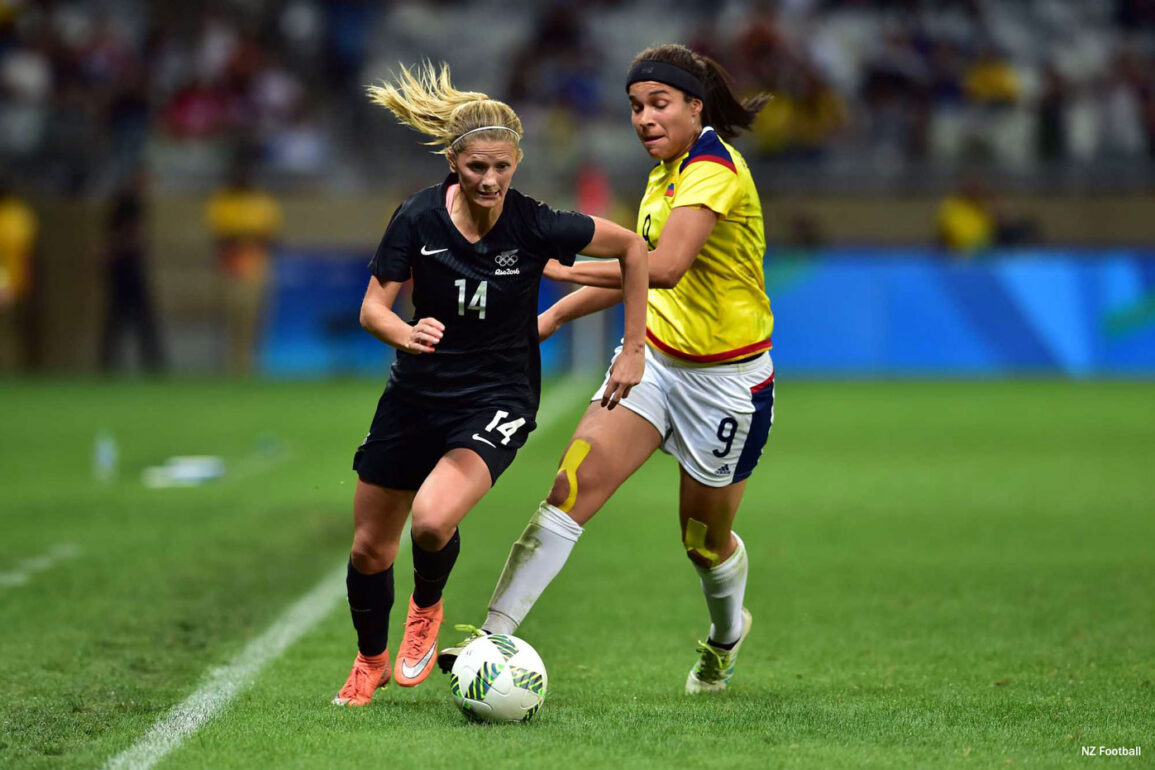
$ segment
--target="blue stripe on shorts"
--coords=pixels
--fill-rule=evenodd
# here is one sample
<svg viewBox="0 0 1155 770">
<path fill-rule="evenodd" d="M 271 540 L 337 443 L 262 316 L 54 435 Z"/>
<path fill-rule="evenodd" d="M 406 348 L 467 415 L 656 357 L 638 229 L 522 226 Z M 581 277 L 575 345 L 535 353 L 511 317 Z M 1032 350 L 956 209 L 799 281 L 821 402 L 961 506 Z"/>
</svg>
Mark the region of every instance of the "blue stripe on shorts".
<svg viewBox="0 0 1155 770">
<path fill-rule="evenodd" d="M 752 400 L 755 410 L 747 436 L 746 442 L 738 461 L 732 483 L 740 482 L 750 476 L 758 462 L 772 426 L 773 417 L 774 383 L 772 379 L 767 386 L 752 393 Z"/>
</svg>

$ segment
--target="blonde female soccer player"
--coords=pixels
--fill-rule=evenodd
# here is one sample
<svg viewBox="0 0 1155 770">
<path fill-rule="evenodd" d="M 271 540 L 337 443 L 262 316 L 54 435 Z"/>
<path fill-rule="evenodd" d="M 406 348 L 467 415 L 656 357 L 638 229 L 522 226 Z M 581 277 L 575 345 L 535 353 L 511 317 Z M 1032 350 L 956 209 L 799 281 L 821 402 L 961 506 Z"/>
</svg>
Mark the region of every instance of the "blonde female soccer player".
<svg viewBox="0 0 1155 770">
<path fill-rule="evenodd" d="M 681 45 L 663 45 L 643 51 L 631 65 L 626 83 L 634 128 L 645 149 L 656 162 L 641 203 L 637 228 L 650 247 L 646 374 L 622 408 L 611 413 L 591 406 L 576 428 L 547 497 L 512 550 L 496 588 L 480 633 L 513 633 L 566 560 L 586 524 L 613 493 L 658 448 L 677 457 L 680 467 L 679 515 L 684 547 L 699 573 L 712 626 L 685 683 L 689 693 L 725 690 L 752 620 L 743 603 L 748 564 L 746 549 L 731 527 L 748 479 L 758 461 L 773 420 L 774 369 L 769 353 L 773 320 L 763 281 L 764 232 L 759 196 L 744 159 L 726 140 L 749 126 L 769 96 L 739 101 L 731 91 L 724 69 Z M 614 265 L 580 264 L 568 267 L 550 265 L 546 275 L 587 285 L 557 303 L 539 319 L 541 337 L 547 337 L 564 323 L 619 301 L 623 277 Z M 460 646 L 444 650 L 438 662 L 450 666 Z"/>
<path fill-rule="evenodd" d="M 361 310 L 362 326 L 399 351 L 367 436 L 355 455 L 354 535 L 347 578 L 348 597 L 359 650 L 348 679 L 333 701 L 340 705 L 364 706 L 390 678 L 387 627 L 393 599 L 393 565 L 403 527 L 410 514 L 415 585 L 392 677 L 403 687 L 424 681 L 433 665 L 442 611 L 441 594 L 460 549 L 458 525 L 505 470 L 534 427 L 541 386 L 536 296 L 544 266 L 550 259 L 572 265 L 576 253 L 617 259 L 626 298 L 626 342 L 600 398 L 600 408 L 612 409 L 641 379 L 644 368 L 646 249 L 643 238 L 610 222 L 567 211 L 555 211 L 509 187 L 521 158 L 522 123 L 507 105 L 481 94 L 454 89 L 447 66 L 426 65 L 413 72 L 403 68 L 397 82 L 370 89 L 372 100 L 388 108 L 400 121 L 429 136 L 447 157 L 450 173 L 441 183 L 414 194 L 395 211 L 370 266 L 372 273 Z M 413 278 L 414 318 L 400 318 L 391 308 L 403 282 Z"/>
</svg>

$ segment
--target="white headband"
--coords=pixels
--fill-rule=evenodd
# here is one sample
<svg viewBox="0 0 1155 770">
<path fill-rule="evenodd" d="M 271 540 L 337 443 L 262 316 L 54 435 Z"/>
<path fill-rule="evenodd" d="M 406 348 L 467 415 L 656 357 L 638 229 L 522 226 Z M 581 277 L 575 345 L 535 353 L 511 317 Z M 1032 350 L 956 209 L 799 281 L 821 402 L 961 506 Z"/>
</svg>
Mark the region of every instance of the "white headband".
<svg viewBox="0 0 1155 770">
<path fill-rule="evenodd" d="M 519 141 L 521 135 L 515 130 L 505 126 L 494 125 L 473 129 L 462 134 L 453 141 L 450 146 L 454 146 L 463 139 L 471 134 L 482 131 L 493 130 L 503 130 L 508 131 L 514 135 Z"/>
</svg>

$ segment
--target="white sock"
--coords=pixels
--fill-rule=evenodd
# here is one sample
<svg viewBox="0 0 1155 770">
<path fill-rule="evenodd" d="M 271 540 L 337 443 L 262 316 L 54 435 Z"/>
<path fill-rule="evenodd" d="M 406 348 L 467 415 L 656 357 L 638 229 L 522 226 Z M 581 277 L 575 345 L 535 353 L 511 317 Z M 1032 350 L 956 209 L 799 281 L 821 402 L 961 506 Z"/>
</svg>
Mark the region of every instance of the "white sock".
<svg viewBox="0 0 1155 770">
<path fill-rule="evenodd" d="M 584 529 L 565 513 L 553 505 L 542 502 L 519 539 L 514 543 L 489 604 L 488 615 L 482 628 L 492 633 L 514 634 L 541 594 L 561 569 Z"/>
<path fill-rule="evenodd" d="M 748 573 L 748 560 L 743 541 L 734 533 L 738 546 L 726 561 L 710 569 L 696 564 L 712 623 L 709 637 L 711 641 L 721 644 L 732 644 L 740 638 L 742 630 L 742 609 Z"/>
</svg>

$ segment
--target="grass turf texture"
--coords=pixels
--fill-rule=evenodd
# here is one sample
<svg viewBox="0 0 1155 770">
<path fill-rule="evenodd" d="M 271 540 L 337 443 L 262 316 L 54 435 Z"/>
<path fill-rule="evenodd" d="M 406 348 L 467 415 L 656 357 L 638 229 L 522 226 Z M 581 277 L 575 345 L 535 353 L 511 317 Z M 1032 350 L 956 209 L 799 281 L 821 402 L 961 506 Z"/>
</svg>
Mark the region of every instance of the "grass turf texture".
<svg viewBox="0 0 1155 770">
<path fill-rule="evenodd" d="M 344 602 L 265 670 L 255 684 L 163 762 L 170 767 L 371 766 L 384 759 L 416 767 L 455 767 L 479 761 L 500 766 L 674 766 L 897 767 L 1086 766 L 1080 746 L 1144 746 L 1144 757 L 1112 763 L 1143 765 L 1155 754 L 1155 480 L 1155 388 L 1135 383 L 785 383 L 778 385 L 778 424 L 737 519 L 753 563 L 747 600 L 756 620 L 730 693 L 692 701 L 680 691 L 707 621 L 695 574 L 681 551 L 676 523 L 676 466 L 659 455 L 623 487 L 585 534 L 568 565 L 520 631 L 542 654 L 550 673 L 550 695 L 535 723 L 525 726 L 472 726 L 455 710 L 441 674 L 413 691 L 390 686 L 365 710 L 330 707 L 356 650 Z M 379 386 L 371 381 L 304 384 L 8 382 L 0 386 L 0 573 L 60 542 L 79 545 L 80 554 L 0 594 L 0 766 L 95 766 L 127 747 L 345 557 L 351 531 L 352 451 L 367 428 Z M 583 405 L 575 402 L 569 414 L 532 442 L 463 526 L 463 552 L 447 591 L 447 622 L 478 622 L 509 546 L 549 485 L 558 457 Z M 225 480 L 191 489 L 144 489 L 138 472 L 174 454 L 219 454 L 231 465 Z M 101 427 L 115 431 L 121 454 L 121 479 L 105 486 L 90 479 L 93 438 Z M 396 649 L 411 581 L 407 545 L 400 558 L 390 646 Z"/>
</svg>

